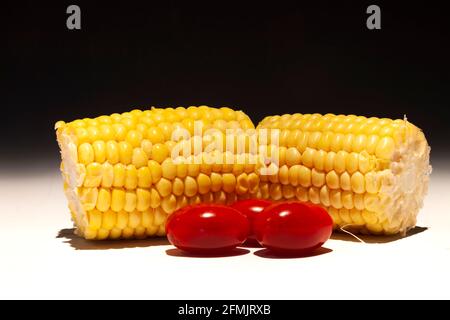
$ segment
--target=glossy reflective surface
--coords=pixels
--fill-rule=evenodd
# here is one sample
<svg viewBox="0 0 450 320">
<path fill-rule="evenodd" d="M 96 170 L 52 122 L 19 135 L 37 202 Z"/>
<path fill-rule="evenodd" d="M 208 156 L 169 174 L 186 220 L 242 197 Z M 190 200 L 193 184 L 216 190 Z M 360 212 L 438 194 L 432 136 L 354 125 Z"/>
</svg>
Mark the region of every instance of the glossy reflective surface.
<svg viewBox="0 0 450 320">
<path fill-rule="evenodd" d="M 261 245 L 274 252 L 281 254 L 309 254 L 328 240 L 332 232 L 332 220 L 328 213 L 321 207 L 298 202 L 285 202 L 272 205 L 268 207 L 255 218 L 255 225 L 256 238 Z"/>
<path fill-rule="evenodd" d="M 245 215 L 249 221 L 250 227 L 249 235 L 248 236 L 248 240 L 252 241 L 256 241 L 256 237 L 253 226 L 254 222 L 256 216 L 260 213 L 267 207 L 273 204 L 271 201 L 262 199 L 245 199 L 247 200 L 236 201 L 231 207 L 236 209 Z"/>
<path fill-rule="evenodd" d="M 241 244 L 246 240 L 249 230 L 249 224 L 247 218 L 237 210 L 227 206 L 211 204 L 200 204 L 186 207 L 175 212 L 169 217 L 166 225 L 166 229 L 168 240 L 175 246 L 180 249 L 191 253 L 206 254 L 219 254 L 230 250 Z"/>
</svg>

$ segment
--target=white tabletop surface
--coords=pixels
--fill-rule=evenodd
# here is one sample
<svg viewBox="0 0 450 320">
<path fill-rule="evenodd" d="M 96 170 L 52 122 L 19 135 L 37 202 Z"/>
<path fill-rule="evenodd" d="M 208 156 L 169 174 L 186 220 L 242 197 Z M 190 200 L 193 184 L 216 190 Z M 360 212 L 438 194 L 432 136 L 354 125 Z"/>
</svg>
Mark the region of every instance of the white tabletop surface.
<svg viewBox="0 0 450 320">
<path fill-rule="evenodd" d="M 179 256 L 164 239 L 118 242 L 90 243 L 71 235 L 71 224 L 58 171 L 54 168 L 16 173 L 1 173 L 0 184 L 0 298 L 59 298 L 182 299 L 257 299 L 374 298 L 450 298 L 450 195 L 448 189 L 450 185 L 450 172 L 437 168 L 433 171 L 429 193 L 419 217 L 417 232 L 403 239 L 365 238 L 366 243 L 355 242 L 351 237 L 335 236 L 324 245 L 327 249 L 312 257 L 288 259 L 273 259 L 260 249 L 249 248 L 235 256 L 215 258 L 199 258 Z"/>
</svg>

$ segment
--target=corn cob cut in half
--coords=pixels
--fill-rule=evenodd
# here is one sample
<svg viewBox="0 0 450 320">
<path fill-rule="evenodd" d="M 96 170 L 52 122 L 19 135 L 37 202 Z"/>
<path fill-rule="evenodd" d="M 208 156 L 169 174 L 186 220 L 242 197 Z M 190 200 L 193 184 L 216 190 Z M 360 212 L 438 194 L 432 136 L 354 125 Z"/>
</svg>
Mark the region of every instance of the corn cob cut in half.
<svg viewBox="0 0 450 320">
<path fill-rule="evenodd" d="M 263 196 L 274 200 L 295 199 L 323 205 L 334 219 L 334 227 L 361 233 L 382 234 L 404 233 L 415 225 L 417 215 L 427 191 L 430 171 L 429 158 L 430 150 L 422 130 L 405 120 L 381 119 L 350 115 L 288 114 L 280 116 L 269 116 L 259 123 L 257 129 L 279 129 L 279 169 L 276 175 L 261 177 L 260 188 L 266 190 Z"/>
<path fill-rule="evenodd" d="M 226 129 L 253 129 L 254 125 L 245 113 L 226 108 L 200 107 L 153 109 L 144 111 L 138 110 L 90 119 L 82 119 L 67 123 L 60 121 L 55 125 L 62 158 L 61 170 L 64 180 L 64 186 L 73 220 L 77 228 L 77 233 L 87 239 L 97 239 L 142 238 L 149 236 L 165 236 L 165 223 L 167 215 L 187 204 L 205 202 L 230 203 L 236 200 L 238 195 L 248 197 L 250 192 L 256 193 L 259 181 L 254 166 L 240 166 L 200 163 L 196 162 L 175 164 L 170 155 L 175 143 L 172 139 L 172 134 L 175 129 L 180 128 L 187 130 L 191 136 L 186 141 L 190 144 L 200 139 L 203 145 L 207 144 L 207 136 L 196 136 L 194 121 L 200 121 L 204 128 L 214 128 L 224 133 Z M 204 157 L 204 152 L 191 155 L 197 157 Z M 231 151 L 223 154 L 232 155 Z"/>
</svg>

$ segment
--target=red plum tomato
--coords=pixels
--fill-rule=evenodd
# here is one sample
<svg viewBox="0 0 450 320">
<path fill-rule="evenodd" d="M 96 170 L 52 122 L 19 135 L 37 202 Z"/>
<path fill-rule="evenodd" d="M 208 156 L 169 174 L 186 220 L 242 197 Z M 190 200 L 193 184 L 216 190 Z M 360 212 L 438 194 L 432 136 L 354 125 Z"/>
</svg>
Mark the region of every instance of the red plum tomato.
<svg viewBox="0 0 450 320">
<path fill-rule="evenodd" d="M 275 253 L 282 254 L 306 255 L 311 253 L 316 249 L 322 246 L 329 238 L 332 232 L 333 221 L 325 209 L 315 205 L 292 201 L 273 204 L 265 209 L 259 214 L 256 217 L 254 226 L 257 240 L 260 244 Z"/>
<path fill-rule="evenodd" d="M 200 204 L 188 206 L 177 211 L 170 215 L 166 223 L 166 231 L 168 239 L 171 243 L 179 249 L 190 253 L 199 254 L 215 254 L 229 251 L 242 244 L 247 238 L 249 230 L 249 224 L 247 219 L 244 214 L 235 209 L 228 206 L 215 204 Z"/>
<path fill-rule="evenodd" d="M 245 200 L 241 200 L 234 203 L 231 207 L 239 211 L 245 215 L 249 221 L 250 229 L 248 239 L 252 241 L 256 241 L 256 237 L 253 226 L 255 221 L 256 216 L 260 213 L 267 207 L 273 204 L 273 202 L 267 200 L 261 199 L 247 199 Z"/>
</svg>

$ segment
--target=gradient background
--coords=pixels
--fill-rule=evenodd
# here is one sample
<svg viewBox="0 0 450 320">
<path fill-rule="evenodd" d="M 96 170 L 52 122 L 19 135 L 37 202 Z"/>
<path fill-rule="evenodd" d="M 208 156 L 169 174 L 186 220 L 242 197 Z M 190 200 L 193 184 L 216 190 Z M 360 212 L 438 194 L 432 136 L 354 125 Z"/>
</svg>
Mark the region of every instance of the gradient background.
<svg viewBox="0 0 450 320">
<path fill-rule="evenodd" d="M 423 128 L 432 147 L 432 161 L 446 158 L 450 99 L 449 62 L 450 53 L 448 12 L 441 3 L 426 2 L 334 1 L 310 4 L 246 2 L 212 1 L 208 3 L 163 1 L 88 2 L 84 1 L 15 1 L 1 5 L 2 91 L 1 162 L 28 168 L 30 163 L 55 166 L 59 158 L 53 128 L 54 122 L 155 106 L 187 106 L 192 105 L 229 106 L 244 110 L 256 123 L 267 115 L 298 112 L 303 113 L 355 113 L 360 115 L 401 118 L 405 113 L 410 121 Z M 66 7 L 71 4 L 79 4 L 82 12 L 82 31 L 71 31 L 66 28 Z M 366 29 L 366 7 L 371 4 L 379 4 L 382 14 L 382 29 L 373 31 Z"/>
<path fill-rule="evenodd" d="M 24 1 L 0 2 L 1 95 L 0 160 L 0 298 L 69 299 L 332 299 L 450 298 L 450 217 L 449 213 L 450 153 L 446 152 L 449 139 L 450 75 L 449 12 L 443 4 L 431 1 L 354 1 L 311 1 L 318 5 L 255 1 L 219 1 L 178 3 L 173 0 L 137 1 Z M 58 169 L 59 155 L 53 127 L 55 122 L 156 106 L 202 105 L 235 107 L 244 110 L 256 123 L 265 116 L 289 112 L 352 113 L 369 116 L 402 118 L 405 113 L 410 121 L 423 128 L 432 148 L 433 171 L 429 192 L 414 232 L 402 239 L 373 238 L 374 244 L 357 243 L 352 237 L 331 239 L 326 245 L 330 252 L 306 259 L 272 259 L 261 254 L 262 248 L 238 257 L 203 259 L 169 255 L 173 250 L 164 239 L 93 243 L 74 236 Z M 77 3 L 82 9 L 82 31 L 71 31 L 66 28 L 66 7 Z M 382 29 L 373 31 L 366 29 L 366 7 L 374 2 L 382 9 Z"/>
</svg>

